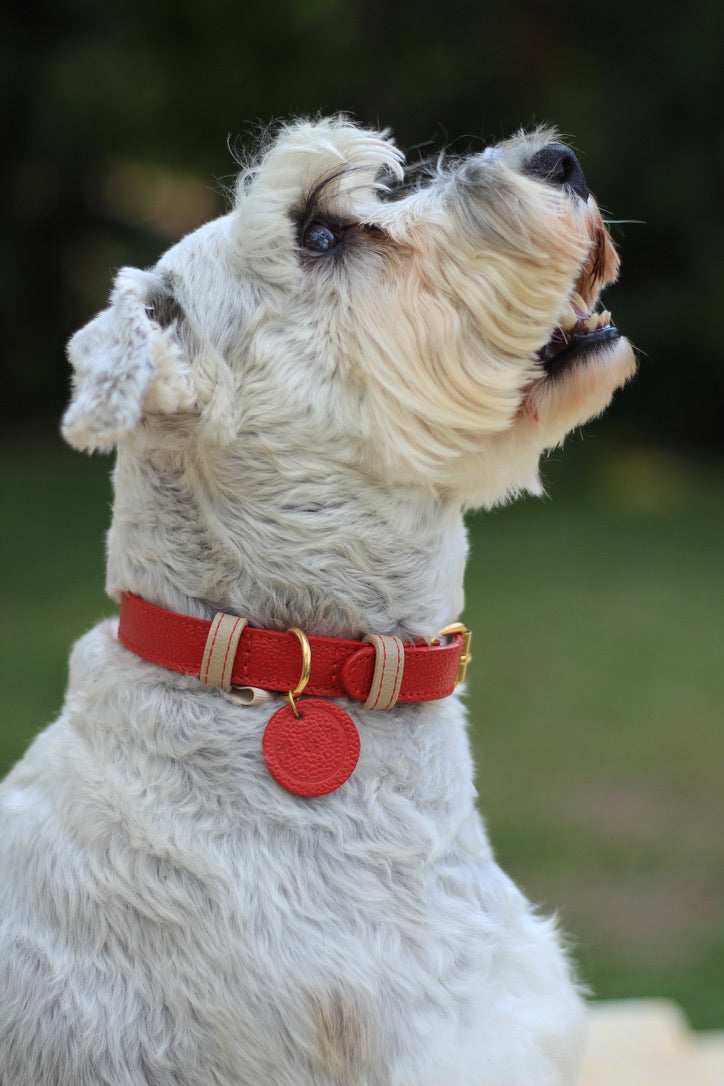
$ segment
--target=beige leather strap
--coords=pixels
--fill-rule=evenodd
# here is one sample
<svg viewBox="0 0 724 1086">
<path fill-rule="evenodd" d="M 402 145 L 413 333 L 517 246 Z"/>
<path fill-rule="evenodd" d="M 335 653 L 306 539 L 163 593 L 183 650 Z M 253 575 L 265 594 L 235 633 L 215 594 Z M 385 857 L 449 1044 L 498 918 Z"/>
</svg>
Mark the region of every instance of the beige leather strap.
<svg viewBox="0 0 724 1086">
<path fill-rule="evenodd" d="M 404 668 L 404 644 L 398 637 L 369 634 L 363 640 L 374 644 L 376 655 L 374 673 L 369 695 L 363 706 L 366 709 L 390 709 L 396 704 L 400 690 Z"/>
<path fill-rule="evenodd" d="M 203 683 L 218 687 L 227 692 L 231 691 L 231 676 L 237 648 L 242 632 L 247 623 L 245 619 L 217 612 L 212 622 L 206 643 L 201 665 L 200 678 Z"/>
</svg>

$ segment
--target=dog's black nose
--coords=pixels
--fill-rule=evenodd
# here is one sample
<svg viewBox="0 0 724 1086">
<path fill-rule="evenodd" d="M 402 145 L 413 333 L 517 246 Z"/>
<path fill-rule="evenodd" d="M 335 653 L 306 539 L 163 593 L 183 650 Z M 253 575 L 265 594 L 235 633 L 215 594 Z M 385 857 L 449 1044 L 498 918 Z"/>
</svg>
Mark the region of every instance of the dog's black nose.
<svg viewBox="0 0 724 1086">
<path fill-rule="evenodd" d="M 539 179 L 559 187 L 567 187 L 583 199 L 587 199 L 589 192 L 582 167 L 573 151 L 565 145 L 560 143 L 552 143 L 547 145 L 533 155 L 528 164 L 528 172 Z"/>
</svg>

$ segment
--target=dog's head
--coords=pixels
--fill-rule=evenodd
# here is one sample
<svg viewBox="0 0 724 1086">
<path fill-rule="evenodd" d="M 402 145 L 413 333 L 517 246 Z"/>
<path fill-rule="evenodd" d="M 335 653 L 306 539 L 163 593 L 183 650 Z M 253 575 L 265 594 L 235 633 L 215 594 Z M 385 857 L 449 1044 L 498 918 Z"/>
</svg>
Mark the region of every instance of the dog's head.
<svg viewBox="0 0 724 1086">
<path fill-rule="evenodd" d="M 597 312 L 599 294 L 617 275 L 618 259 L 576 157 L 546 129 L 405 178 L 401 154 L 388 137 L 339 119 L 286 126 L 240 176 L 233 210 L 173 247 L 150 273 L 124 268 L 117 277 L 110 307 L 71 340 L 69 351 L 74 370 L 74 397 L 64 419 L 64 434 L 77 447 L 106 449 L 141 431 L 149 442 L 175 418 L 201 441 L 234 447 L 262 442 L 278 461 L 296 450 L 328 472 L 336 461 L 391 483 L 413 484 L 454 493 L 469 504 L 492 503 L 519 489 L 536 490 L 540 451 L 559 443 L 570 429 L 601 411 L 635 368 L 633 353 L 607 313 Z"/>
</svg>

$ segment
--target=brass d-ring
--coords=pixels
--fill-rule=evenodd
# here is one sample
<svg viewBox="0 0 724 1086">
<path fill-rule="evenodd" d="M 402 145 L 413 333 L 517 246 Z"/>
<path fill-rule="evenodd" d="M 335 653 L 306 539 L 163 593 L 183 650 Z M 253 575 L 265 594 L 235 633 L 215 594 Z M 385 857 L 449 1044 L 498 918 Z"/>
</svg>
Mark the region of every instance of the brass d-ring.
<svg viewBox="0 0 724 1086">
<path fill-rule="evenodd" d="M 297 627 L 292 627 L 287 630 L 288 633 L 292 633 L 298 638 L 302 653 L 302 670 L 301 675 L 296 687 L 288 692 L 288 697 L 290 704 L 295 716 L 299 718 L 300 715 L 296 707 L 294 699 L 298 697 L 302 694 L 308 683 L 311 672 L 311 650 L 308 639 L 305 633 Z"/>
</svg>

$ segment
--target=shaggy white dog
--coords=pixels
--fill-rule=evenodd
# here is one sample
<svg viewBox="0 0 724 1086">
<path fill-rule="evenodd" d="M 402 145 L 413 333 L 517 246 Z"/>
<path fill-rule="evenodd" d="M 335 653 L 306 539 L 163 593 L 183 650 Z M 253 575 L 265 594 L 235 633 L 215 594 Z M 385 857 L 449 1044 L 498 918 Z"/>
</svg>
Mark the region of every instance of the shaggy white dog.
<svg viewBox="0 0 724 1086">
<path fill-rule="evenodd" d="M 217 612 L 244 618 L 222 627 L 222 658 L 208 636 L 204 666 L 179 664 L 173 637 L 158 634 L 156 662 L 111 620 L 90 631 L 73 649 L 65 712 L 33 745 L 0 790 L 0 1081 L 5 1086 L 560 1086 L 576 1081 L 584 1011 L 551 922 L 539 918 L 495 863 L 477 812 L 463 710 L 454 692 L 428 700 L 405 675 L 409 658 L 438 659 L 449 642 L 428 642 L 460 612 L 466 545 L 461 510 L 537 489 L 539 453 L 602 409 L 635 369 L 632 350 L 597 304 L 600 289 L 616 275 L 617 259 L 576 157 L 545 130 L 439 167 L 403 186 L 402 156 L 388 137 L 338 119 L 283 127 L 239 180 L 233 211 L 174 246 L 152 271 L 121 270 L 108 308 L 73 338 L 74 394 L 63 433 L 79 449 L 118 449 L 113 520 L 108 543 L 108 592 L 129 607 L 159 606 L 207 629 Z M 361 737 L 341 782 L 302 796 L 280 785 L 262 736 L 274 711 L 304 720 L 303 682 L 321 666 L 314 636 L 351 642 L 376 673 L 361 693 L 331 697 L 317 684 L 316 709 Z M 230 691 L 230 668 L 253 633 L 271 646 L 262 660 L 274 672 L 276 644 L 293 645 L 300 682 L 284 676 Z M 374 711 L 369 685 L 378 681 L 386 709 Z M 466 647 L 454 633 L 449 653 Z M 359 648 L 366 633 L 385 636 Z"/>
</svg>

